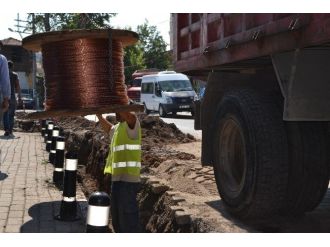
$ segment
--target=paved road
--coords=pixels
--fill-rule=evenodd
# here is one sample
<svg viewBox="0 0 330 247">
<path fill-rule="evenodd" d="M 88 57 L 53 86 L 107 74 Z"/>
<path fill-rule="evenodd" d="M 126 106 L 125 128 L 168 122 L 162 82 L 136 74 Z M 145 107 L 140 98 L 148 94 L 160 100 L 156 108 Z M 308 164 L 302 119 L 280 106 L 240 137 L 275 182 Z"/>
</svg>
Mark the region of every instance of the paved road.
<svg viewBox="0 0 330 247">
<path fill-rule="evenodd" d="M 15 132 L 16 138 L 12 139 L 2 136 L 0 136 L 0 203 L 0 232 L 13 233 L 23 232 L 37 233 L 42 232 L 55 233 L 60 232 L 65 233 L 85 231 L 85 210 L 87 206 L 87 201 L 80 187 L 77 185 L 76 199 L 79 205 L 78 210 L 81 216 L 81 220 L 72 222 L 66 222 L 54 220 L 54 216 L 59 215 L 59 210 L 63 196 L 61 191 L 52 183 L 52 177 L 54 169 L 53 165 L 47 162 L 49 154 L 45 150 L 45 145 L 40 133 L 25 133 Z M 79 210 L 81 207 L 83 211 Z"/>
</svg>

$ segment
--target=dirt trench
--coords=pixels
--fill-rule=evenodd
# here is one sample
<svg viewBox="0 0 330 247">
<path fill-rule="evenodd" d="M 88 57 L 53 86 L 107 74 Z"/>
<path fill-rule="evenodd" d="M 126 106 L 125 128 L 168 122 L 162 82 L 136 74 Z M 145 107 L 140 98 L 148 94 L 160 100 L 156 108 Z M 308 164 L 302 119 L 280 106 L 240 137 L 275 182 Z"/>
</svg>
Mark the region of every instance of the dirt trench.
<svg viewBox="0 0 330 247">
<path fill-rule="evenodd" d="M 142 113 L 139 117 L 142 129 L 142 167 L 141 171 L 142 177 L 142 184 L 138 199 L 140 211 L 140 221 L 143 232 L 197 232 L 192 223 L 191 215 L 186 213 L 183 208 L 179 205 L 180 201 L 175 196 L 174 187 L 178 186 L 182 190 L 184 184 L 187 188 L 182 191 L 195 190 L 188 182 L 178 183 L 179 177 L 182 176 L 182 172 L 177 173 L 173 178 L 163 182 L 157 179 L 157 177 L 169 178 L 176 169 L 178 162 L 183 164 L 188 161 L 192 160 L 196 163 L 198 162 L 195 155 L 179 151 L 169 147 L 169 145 L 196 142 L 195 138 L 188 134 L 184 134 L 173 124 L 167 124 L 157 117 L 147 116 Z M 105 160 L 108 154 L 110 140 L 108 135 L 101 130 L 97 123 L 78 117 L 69 117 L 53 120 L 64 130 L 63 132 L 66 139 L 66 151 L 74 151 L 78 153 L 78 182 L 81 183 L 83 190 L 87 198 L 92 193 L 96 191 L 105 191 L 110 194 L 111 177 L 103 174 L 105 164 Z M 165 168 L 166 162 L 173 161 L 170 169 Z M 114 117 L 108 117 L 109 122 L 116 123 Z M 174 188 L 171 184 L 168 181 L 173 181 Z M 186 174 L 186 169 L 183 169 Z"/>
</svg>

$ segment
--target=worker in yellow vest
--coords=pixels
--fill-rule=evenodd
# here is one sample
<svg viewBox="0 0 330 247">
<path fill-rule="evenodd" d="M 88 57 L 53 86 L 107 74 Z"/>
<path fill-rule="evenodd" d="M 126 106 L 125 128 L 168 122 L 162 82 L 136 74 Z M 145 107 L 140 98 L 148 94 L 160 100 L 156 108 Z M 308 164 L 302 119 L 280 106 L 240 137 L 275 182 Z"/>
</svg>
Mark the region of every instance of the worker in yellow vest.
<svg viewBox="0 0 330 247">
<path fill-rule="evenodd" d="M 111 208 L 112 224 L 115 231 L 120 233 L 135 232 L 140 232 L 138 206 L 136 197 L 140 187 L 141 150 L 141 129 L 139 120 L 134 113 L 126 112 L 116 113 L 116 119 L 119 124 L 113 125 L 105 119 L 99 113 L 97 116 L 101 126 L 105 132 L 109 133 L 111 141 L 109 153 L 106 161 L 106 165 L 104 171 L 105 174 L 111 174 Z"/>
</svg>

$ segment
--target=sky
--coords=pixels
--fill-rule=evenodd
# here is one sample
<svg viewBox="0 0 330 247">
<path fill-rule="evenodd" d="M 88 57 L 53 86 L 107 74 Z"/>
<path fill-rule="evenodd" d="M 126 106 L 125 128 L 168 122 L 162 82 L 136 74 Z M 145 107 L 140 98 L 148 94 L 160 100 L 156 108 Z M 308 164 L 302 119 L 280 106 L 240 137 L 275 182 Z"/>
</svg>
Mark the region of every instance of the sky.
<svg viewBox="0 0 330 247">
<path fill-rule="evenodd" d="M 123 29 L 130 25 L 134 31 L 137 25 L 142 24 L 148 19 L 150 25 L 156 25 L 165 41 L 169 44 L 169 28 L 170 13 L 215 13 L 219 12 L 224 13 L 311 13 L 330 13 L 330 0 L 296 0 L 292 1 L 284 0 L 232 0 L 228 1 L 220 0 L 125 0 L 25 0 L 11 0 L 0 6 L 0 39 L 11 37 L 21 39 L 19 33 L 10 32 L 8 28 L 15 30 L 15 20 L 17 17 L 17 13 L 20 13 L 20 18 L 24 18 L 24 13 L 107 13 L 118 13 L 118 15 L 112 19 L 112 25 Z"/>
</svg>

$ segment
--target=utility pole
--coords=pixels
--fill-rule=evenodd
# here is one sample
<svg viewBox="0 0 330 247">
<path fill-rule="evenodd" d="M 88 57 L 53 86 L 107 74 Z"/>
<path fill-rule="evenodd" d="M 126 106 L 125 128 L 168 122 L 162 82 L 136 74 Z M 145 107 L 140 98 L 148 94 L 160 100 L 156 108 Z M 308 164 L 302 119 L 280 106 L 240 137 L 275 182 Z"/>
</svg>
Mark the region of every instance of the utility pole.
<svg viewBox="0 0 330 247">
<path fill-rule="evenodd" d="M 32 54 L 32 73 L 32 77 L 33 97 L 35 104 L 35 109 L 38 110 L 39 108 L 39 102 L 38 98 L 36 94 L 36 55 L 33 51 Z M 35 33 L 35 15 L 36 14 L 32 13 L 32 35 L 36 34 Z"/>
</svg>

